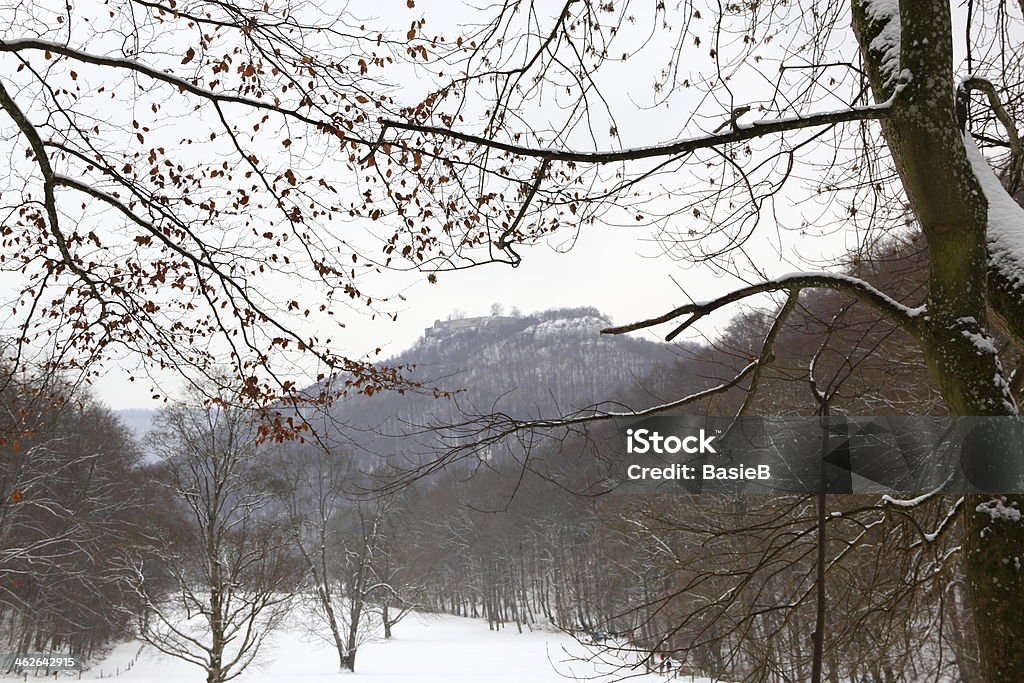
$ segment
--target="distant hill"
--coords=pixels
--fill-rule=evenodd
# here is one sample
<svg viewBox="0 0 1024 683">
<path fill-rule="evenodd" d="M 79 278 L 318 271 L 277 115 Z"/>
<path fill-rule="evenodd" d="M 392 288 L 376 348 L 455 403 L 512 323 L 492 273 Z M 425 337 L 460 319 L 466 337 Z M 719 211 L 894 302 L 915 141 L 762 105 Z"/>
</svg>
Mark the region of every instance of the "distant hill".
<svg viewBox="0 0 1024 683">
<path fill-rule="evenodd" d="M 612 323 L 595 308 L 552 309 L 531 315 L 466 318 L 436 321 L 412 347 L 384 362 L 391 364 L 415 364 L 414 377 L 427 386 L 458 392 L 453 399 L 386 392 L 369 397 L 358 395 L 337 402 L 331 416 L 342 426 L 343 438 L 376 455 L 407 454 L 413 446 L 408 438 L 381 438 L 380 434 L 396 435 L 417 431 L 417 427 L 460 420 L 464 412 L 481 413 L 501 412 L 519 418 L 556 416 L 603 401 L 631 396 L 649 406 L 656 398 L 644 395 L 643 388 L 667 374 L 677 375 L 681 357 L 697 355 L 698 347 L 662 344 L 623 335 L 601 335 L 599 331 Z M 694 386 L 703 386 L 706 380 L 695 376 L 690 378 Z"/>
<path fill-rule="evenodd" d="M 114 412 L 131 431 L 137 440 L 141 441 L 149 431 L 157 411 L 150 409 L 124 409 L 115 411 Z"/>
<path fill-rule="evenodd" d="M 361 460 L 368 465 L 377 462 L 377 457 L 404 454 L 416 449 L 415 440 L 400 437 L 424 426 L 462 420 L 465 413 L 501 412 L 519 418 L 558 416 L 603 401 L 628 399 L 631 406 L 647 406 L 666 398 L 649 392 L 674 396 L 701 388 L 708 379 L 693 369 L 700 367 L 701 347 L 657 343 L 624 335 L 602 335 L 599 331 L 612 323 L 594 307 L 549 310 L 529 315 L 473 317 L 435 321 L 410 348 L 383 362 L 392 365 L 415 365 L 413 377 L 427 386 L 454 392 L 454 398 L 435 398 L 430 394 L 383 392 L 372 396 L 350 395 L 332 406 L 330 434 L 351 449 L 363 453 Z M 149 430 L 156 410 L 129 409 L 115 412 L 141 441 Z"/>
</svg>

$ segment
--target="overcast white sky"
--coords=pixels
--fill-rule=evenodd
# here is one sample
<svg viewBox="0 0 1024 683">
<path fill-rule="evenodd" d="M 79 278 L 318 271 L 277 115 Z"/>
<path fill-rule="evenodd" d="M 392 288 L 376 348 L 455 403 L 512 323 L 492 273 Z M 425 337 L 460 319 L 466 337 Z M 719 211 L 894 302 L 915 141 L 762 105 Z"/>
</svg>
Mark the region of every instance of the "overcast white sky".
<svg viewBox="0 0 1024 683">
<path fill-rule="evenodd" d="M 430 285 L 422 276 L 402 293 L 407 300 L 396 321 L 354 313 L 345 319 L 346 331 L 336 337 L 350 356 L 371 353 L 380 345 L 383 358 L 410 347 L 426 328 L 458 309 L 469 316 L 487 315 L 493 302 L 502 304 L 507 311 L 516 306 L 524 313 L 566 306 L 595 306 L 619 324 L 657 315 L 687 300 L 675 283 L 683 285 L 690 296 L 700 300 L 721 291 L 727 283 L 703 269 L 683 269 L 667 258 L 650 258 L 658 250 L 639 229 L 631 234 L 621 229 L 597 228 L 584 233 L 571 250 L 563 253 L 546 244 L 521 251 L 524 261 L 517 269 L 498 264 L 439 275 L 437 284 Z M 129 382 L 125 368 L 111 367 L 94 388 L 98 396 L 112 408 L 157 408 L 163 403 L 152 399 L 150 387 L 142 382 Z M 178 381 L 169 373 L 158 376 L 160 385 L 167 394 Z M 710 321 L 701 329 L 714 330 L 728 318 L 724 315 Z M 644 336 L 658 339 L 652 331 Z"/>
</svg>

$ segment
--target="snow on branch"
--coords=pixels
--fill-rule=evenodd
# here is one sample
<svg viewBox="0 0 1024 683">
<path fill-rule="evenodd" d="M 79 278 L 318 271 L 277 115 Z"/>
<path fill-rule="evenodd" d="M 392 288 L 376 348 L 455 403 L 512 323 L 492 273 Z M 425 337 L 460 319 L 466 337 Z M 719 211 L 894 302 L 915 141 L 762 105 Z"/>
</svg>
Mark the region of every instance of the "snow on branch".
<svg viewBox="0 0 1024 683">
<path fill-rule="evenodd" d="M 829 289 L 843 293 L 871 306 L 883 313 L 904 330 L 916 334 L 924 307 L 910 308 L 894 299 L 864 280 L 849 275 L 814 272 L 794 272 L 776 278 L 735 290 L 713 300 L 684 305 L 657 317 L 622 326 L 603 329 L 602 334 L 621 334 L 665 323 L 685 315 L 690 316 L 665 337 L 669 342 L 702 318 L 727 305 L 758 294 L 780 291 L 797 292 L 802 289 Z"/>
<path fill-rule="evenodd" d="M 1024 211 L 1008 193 L 974 142 L 972 136 L 967 135 L 964 140 L 967 155 L 987 201 L 988 206 L 987 241 L 990 265 L 1000 272 L 1014 288 L 1024 287 Z"/>
<path fill-rule="evenodd" d="M 1011 194 L 1017 190 L 1024 179 L 1024 149 L 1021 142 L 1019 130 L 1013 118 L 1007 111 L 1001 102 L 995 87 L 989 80 L 975 76 L 969 76 L 962 81 L 959 89 L 965 93 L 978 89 L 986 95 L 993 113 L 1003 126 L 1007 134 L 1010 151 L 1010 162 L 1008 170 L 1007 183 Z"/>
<path fill-rule="evenodd" d="M 902 27 L 898 0 L 867 0 L 862 3 L 869 21 L 879 27 L 876 34 L 870 44 L 870 50 L 878 56 L 880 65 L 880 71 L 883 77 L 888 83 L 893 84 L 901 77 L 900 62 L 900 57 L 902 38 Z"/>
</svg>

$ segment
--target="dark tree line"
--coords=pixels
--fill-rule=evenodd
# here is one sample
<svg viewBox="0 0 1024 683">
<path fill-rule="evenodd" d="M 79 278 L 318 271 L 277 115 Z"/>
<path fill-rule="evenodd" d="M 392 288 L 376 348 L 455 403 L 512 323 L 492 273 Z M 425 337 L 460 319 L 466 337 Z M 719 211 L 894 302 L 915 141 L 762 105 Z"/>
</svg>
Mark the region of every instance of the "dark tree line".
<svg viewBox="0 0 1024 683">
<path fill-rule="evenodd" d="M 101 652 L 111 640 L 131 634 L 131 614 L 140 607 L 128 584 L 131 552 L 153 548 L 160 536 L 162 495 L 147 475 L 147 467 L 132 436 L 109 410 L 92 400 L 86 391 L 46 376 L 10 372 L 3 370 L 2 409 L 3 456 L 0 460 L 0 622 L 8 650 L 24 652 L 70 652 L 85 658 Z"/>
</svg>

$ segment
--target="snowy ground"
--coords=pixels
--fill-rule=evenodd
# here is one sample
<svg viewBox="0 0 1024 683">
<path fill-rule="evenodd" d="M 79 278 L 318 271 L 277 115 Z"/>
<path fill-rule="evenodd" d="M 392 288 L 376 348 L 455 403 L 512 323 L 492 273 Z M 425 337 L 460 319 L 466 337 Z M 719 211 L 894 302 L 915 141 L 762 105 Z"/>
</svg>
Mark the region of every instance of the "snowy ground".
<svg viewBox="0 0 1024 683">
<path fill-rule="evenodd" d="M 282 631 L 267 651 L 262 665 L 248 671 L 237 680 L 244 683 L 328 682 L 367 683 L 374 681 L 393 683 L 525 682 L 552 683 L 576 679 L 602 683 L 625 679 L 637 683 L 666 683 L 666 677 L 627 670 L 614 671 L 615 667 L 569 637 L 558 633 L 537 632 L 518 634 L 514 627 L 497 632 L 489 631 L 485 621 L 447 616 L 412 615 L 396 626 L 392 641 L 366 644 L 359 649 L 355 675 L 338 673 L 336 656 L 331 649 L 297 629 Z M 83 674 L 82 680 L 116 677 L 118 682 L 187 683 L 206 679 L 198 668 L 143 647 L 132 669 L 125 673 L 125 667 L 139 652 L 139 643 L 127 643 L 117 647 L 104 661 L 95 664 Z M 690 683 L 689 676 L 671 680 Z"/>
</svg>

